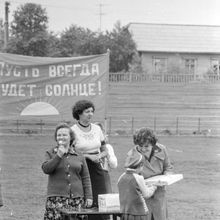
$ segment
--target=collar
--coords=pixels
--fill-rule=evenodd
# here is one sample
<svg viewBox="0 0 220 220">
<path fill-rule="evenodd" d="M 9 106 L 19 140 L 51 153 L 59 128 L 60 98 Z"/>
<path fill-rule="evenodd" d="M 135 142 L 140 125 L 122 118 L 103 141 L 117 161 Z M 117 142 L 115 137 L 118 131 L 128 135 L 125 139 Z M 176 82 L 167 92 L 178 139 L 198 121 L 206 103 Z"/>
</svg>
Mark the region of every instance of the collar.
<svg viewBox="0 0 220 220">
<path fill-rule="evenodd" d="M 126 173 L 137 173 L 135 169 L 127 168 L 126 169 Z"/>
<path fill-rule="evenodd" d="M 163 160 L 164 158 L 164 154 L 162 149 L 164 148 L 163 145 L 162 145 L 158 143 L 155 144 L 157 145 L 154 145 L 152 149 L 154 152 L 152 156 L 152 157 L 156 157 Z M 135 146 L 135 147 L 139 153 L 140 152 L 145 158 L 145 156 L 142 152 L 138 150 L 138 145 Z"/>
<path fill-rule="evenodd" d="M 77 155 L 79 154 L 75 151 L 73 146 L 71 146 L 68 151 L 68 153 Z"/>
<path fill-rule="evenodd" d="M 161 148 L 160 144 L 156 143 L 157 144 L 153 146 L 154 152 L 157 153 L 161 152 L 162 150 L 162 146 Z"/>
<path fill-rule="evenodd" d="M 155 146 L 154 151 L 154 156 L 159 159 L 164 160 L 165 159 L 164 150 L 163 151 L 164 147 L 162 144 L 157 143 Z"/>
<path fill-rule="evenodd" d="M 75 151 L 73 146 L 69 146 L 71 147 L 69 148 L 67 154 L 70 154 L 75 155 L 73 154 L 77 155 L 79 154 Z M 55 152 L 53 153 L 57 153 L 58 149 L 58 146 L 56 146 L 53 151 Z"/>
</svg>

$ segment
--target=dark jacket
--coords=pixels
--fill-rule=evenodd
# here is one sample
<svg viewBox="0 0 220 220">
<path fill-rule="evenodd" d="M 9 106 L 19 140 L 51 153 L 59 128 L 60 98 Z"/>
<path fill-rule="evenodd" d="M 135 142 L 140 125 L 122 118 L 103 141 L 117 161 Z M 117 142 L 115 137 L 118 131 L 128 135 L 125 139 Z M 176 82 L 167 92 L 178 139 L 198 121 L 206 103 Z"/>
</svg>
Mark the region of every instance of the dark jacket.
<svg viewBox="0 0 220 220">
<path fill-rule="evenodd" d="M 92 191 L 90 178 L 88 168 L 85 159 L 83 155 L 77 153 L 71 148 L 68 153 L 61 158 L 57 154 L 57 147 L 56 147 L 46 152 L 45 161 L 42 165 L 42 169 L 44 173 L 49 175 L 48 178 L 47 197 L 56 196 L 73 197 L 71 198 L 79 197 L 83 197 L 86 199 L 92 199 Z"/>
</svg>

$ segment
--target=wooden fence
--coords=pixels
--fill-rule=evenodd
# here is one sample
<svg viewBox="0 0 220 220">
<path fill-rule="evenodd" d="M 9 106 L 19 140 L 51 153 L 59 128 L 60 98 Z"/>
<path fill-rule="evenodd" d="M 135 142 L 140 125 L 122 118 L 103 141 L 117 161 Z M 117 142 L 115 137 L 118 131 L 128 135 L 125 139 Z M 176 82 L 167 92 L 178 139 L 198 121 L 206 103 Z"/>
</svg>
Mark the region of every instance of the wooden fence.
<svg viewBox="0 0 220 220">
<path fill-rule="evenodd" d="M 148 127 L 154 130 L 157 134 L 162 135 L 195 135 L 220 136 L 220 117 L 209 117 L 181 116 L 169 118 L 169 117 L 143 117 L 117 116 L 107 117 L 107 133 L 110 135 L 131 135 L 137 128 L 144 127 Z M 37 121 L 14 120 L 10 121 L 6 120 L 0 120 L 0 134 L 24 134 L 28 135 L 41 134 L 39 135 L 53 134 L 56 126 L 58 122 L 52 121 L 45 121 L 41 120 Z M 72 124 L 72 122 L 68 122 L 66 123 Z"/>
<path fill-rule="evenodd" d="M 154 82 L 171 83 L 180 83 L 199 82 L 204 81 L 212 83 L 216 82 L 220 82 L 220 75 L 204 75 L 206 76 L 200 75 L 180 74 L 154 74 L 136 73 L 110 73 L 109 76 L 109 81 L 112 82 L 139 82 L 150 81 Z"/>
<path fill-rule="evenodd" d="M 109 117 L 108 124 L 108 133 L 117 135 L 128 134 L 133 134 L 135 130 L 141 127 L 148 127 L 155 131 L 157 134 L 166 135 L 199 135 L 216 136 L 220 136 L 220 117 L 202 116 L 204 117 L 189 116 L 167 117 L 166 116 L 148 117 L 129 117 L 121 116 L 115 117 Z"/>
</svg>

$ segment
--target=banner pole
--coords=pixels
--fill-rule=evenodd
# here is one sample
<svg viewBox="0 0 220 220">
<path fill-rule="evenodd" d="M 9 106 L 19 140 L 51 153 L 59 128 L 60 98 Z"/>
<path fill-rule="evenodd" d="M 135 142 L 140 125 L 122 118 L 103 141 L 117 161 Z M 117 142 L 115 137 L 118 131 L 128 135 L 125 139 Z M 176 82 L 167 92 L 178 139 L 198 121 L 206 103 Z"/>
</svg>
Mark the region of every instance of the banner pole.
<svg viewBox="0 0 220 220">
<path fill-rule="evenodd" d="M 105 107 L 104 126 L 106 133 L 107 135 L 108 133 L 108 128 L 107 113 L 107 109 L 109 106 L 109 75 L 110 59 L 110 49 L 107 49 L 107 54 L 108 58 L 107 65 L 108 66 L 107 77 L 106 82 L 107 84 L 106 89 L 107 87 L 106 96 Z"/>
</svg>

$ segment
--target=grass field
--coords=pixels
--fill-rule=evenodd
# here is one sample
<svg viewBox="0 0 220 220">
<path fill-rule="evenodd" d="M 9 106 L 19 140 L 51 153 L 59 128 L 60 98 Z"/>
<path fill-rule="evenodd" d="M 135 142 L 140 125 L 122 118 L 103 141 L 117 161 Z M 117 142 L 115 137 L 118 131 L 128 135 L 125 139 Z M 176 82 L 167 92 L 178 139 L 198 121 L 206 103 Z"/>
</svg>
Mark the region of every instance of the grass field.
<svg viewBox="0 0 220 220">
<path fill-rule="evenodd" d="M 208 220 L 220 220 L 220 137 L 201 137 L 195 136 L 191 137 L 185 136 L 163 136 L 158 138 L 161 143 L 167 146 L 176 173 L 183 173 L 185 179 L 168 187 L 168 200 L 170 220 L 197 220 L 201 219 Z M 47 181 L 47 177 L 41 170 L 41 164 L 44 158 L 45 151 L 54 145 L 53 136 L 48 137 L 40 136 L 1 136 L 0 141 L 0 165 L 2 169 L 0 183 L 1 181 L 4 202 L 5 206 L 0 209 L 0 220 L 39 220 L 43 218 L 45 199 Z M 118 177 L 124 171 L 123 166 L 126 153 L 132 146 L 132 141 L 131 137 L 124 137 L 116 136 L 109 139 L 114 148 L 119 161 L 119 167 L 115 170 L 111 172 L 112 183 L 114 191 L 117 192 L 116 182 Z"/>
</svg>

